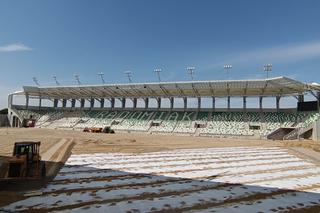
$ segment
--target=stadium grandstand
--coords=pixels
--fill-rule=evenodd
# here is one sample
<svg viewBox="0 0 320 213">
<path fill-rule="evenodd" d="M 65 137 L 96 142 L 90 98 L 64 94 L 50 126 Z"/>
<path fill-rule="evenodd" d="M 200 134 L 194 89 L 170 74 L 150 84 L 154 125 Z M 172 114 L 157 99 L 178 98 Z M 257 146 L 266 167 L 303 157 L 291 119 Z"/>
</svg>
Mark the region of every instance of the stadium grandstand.
<svg viewBox="0 0 320 213">
<path fill-rule="evenodd" d="M 169 134 L 216 137 L 235 137 L 281 139 L 310 138 L 316 140 L 320 139 L 319 111 L 320 87 L 316 84 L 309 84 L 285 77 L 277 77 L 264 79 L 200 81 L 172 82 L 142 83 L 87 85 L 59 86 L 24 86 L 22 90 L 8 95 L 8 118 L 12 127 L 20 127 L 28 125 L 38 128 L 65 129 L 82 130 L 87 127 L 110 127 L 118 132 L 125 131 L 136 132 L 144 132 L 150 134 Z M 297 106 L 293 108 L 280 109 L 280 101 L 282 97 L 296 97 Z M 263 99 L 274 97 L 276 107 L 272 109 L 263 109 Z M 247 108 L 247 101 L 248 97 L 256 97 L 259 102 L 259 108 Z M 231 98 L 242 98 L 242 108 L 230 108 L 230 102 Z M 216 98 L 226 97 L 227 103 L 225 108 L 216 108 Z M 188 99 L 197 99 L 197 108 L 188 108 Z M 24 96 L 25 104 L 15 104 L 14 99 L 18 96 Z M 212 102 L 210 107 L 201 106 L 204 98 L 210 98 Z M 314 95 L 316 101 L 308 102 L 303 99 L 306 94 Z M 164 99 L 168 99 L 171 107 L 165 108 L 161 105 Z M 174 107 L 176 99 L 183 99 L 181 107 Z M 151 99 L 156 100 L 156 107 L 150 107 L 149 103 Z M 49 101 L 52 106 L 42 106 L 44 100 Z M 29 104 L 31 99 L 36 101 L 36 105 Z M 132 101 L 132 106 L 127 105 L 128 100 Z M 117 107 L 116 102 L 122 103 Z M 109 101 L 109 106 L 105 105 Z"/>
</svg>

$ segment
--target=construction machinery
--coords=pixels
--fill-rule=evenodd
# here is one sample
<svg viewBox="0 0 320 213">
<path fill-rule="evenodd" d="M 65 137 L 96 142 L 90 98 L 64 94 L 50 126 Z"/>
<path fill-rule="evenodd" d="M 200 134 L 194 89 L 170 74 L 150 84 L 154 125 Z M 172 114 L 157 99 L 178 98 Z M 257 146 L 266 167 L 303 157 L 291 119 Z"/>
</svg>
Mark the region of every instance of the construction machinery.
<svg viewBox="0 0 320 213">
<path fill-rule="evenodd" d="M 14 146 L 13 152 L 13 156 L 8 159 L 8 169 L 6 179 L 38 179 L 45 178 L 46 174 L 46 170 L 45 163 L 41 161 L 41 157 L 39 153 L 40 147 L 41 142 L 36 142 L 26 141 L 24 142 L 16 142 Z"/>
</svg>

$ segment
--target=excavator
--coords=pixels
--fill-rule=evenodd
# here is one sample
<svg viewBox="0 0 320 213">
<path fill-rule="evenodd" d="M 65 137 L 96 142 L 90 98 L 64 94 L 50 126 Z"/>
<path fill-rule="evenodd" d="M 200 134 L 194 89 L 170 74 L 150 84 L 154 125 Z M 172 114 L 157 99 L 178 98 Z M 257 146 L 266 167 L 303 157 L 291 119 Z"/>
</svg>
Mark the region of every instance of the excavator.
<svg viewBox="0 0 320 213">
<path fill-rule="evenodd" d="M 8 168 L 7 173 L 5 179 L 41 179 L 46 177 L 46 169 L 45 162 L 41 161 L 41 157 L 39 153 L 40 147 L 41 142 L 37 141 L 36 142 L 32 141 L 26 141 L 24 142 L 16 142 L 14 146 L 13 153 L 12 157 L 9 158 L 7 162 L 8 164 Z"/>
</svg>

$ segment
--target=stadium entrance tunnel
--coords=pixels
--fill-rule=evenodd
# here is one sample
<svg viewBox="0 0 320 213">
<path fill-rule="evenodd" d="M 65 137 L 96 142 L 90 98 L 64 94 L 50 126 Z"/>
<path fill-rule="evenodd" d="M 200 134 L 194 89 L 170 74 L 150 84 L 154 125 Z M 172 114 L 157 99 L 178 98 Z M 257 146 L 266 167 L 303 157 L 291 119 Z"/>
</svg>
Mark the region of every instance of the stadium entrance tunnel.
<svg viewBox="0 0 320 213">
<path fill-rule="evenodd" d="M 278 129 L 274 131 L 267 136 L 267 139 L 274 140 L 283 140 L 285 136 L 289 134 L 290 133 L 296 129 L 294 128 L 278 128 Z"/>
</svg>

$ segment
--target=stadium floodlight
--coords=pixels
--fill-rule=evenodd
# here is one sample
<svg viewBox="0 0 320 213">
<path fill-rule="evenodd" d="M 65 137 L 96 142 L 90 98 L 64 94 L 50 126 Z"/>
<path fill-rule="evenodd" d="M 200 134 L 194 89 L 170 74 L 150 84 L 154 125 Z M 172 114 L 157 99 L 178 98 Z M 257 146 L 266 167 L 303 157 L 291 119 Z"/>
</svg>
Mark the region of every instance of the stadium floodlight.
<svg viewBox="0 0 320 213">
<path fill-rule="evenodd" d="M 190 76 L 192 81 L 194 78 L 193 76 L 195 72 L 195 67 L 192 66 L 190 67 L 185 68 L 187 69 L 187 72 Z"/>
<path fill-rule="evenodd" d="M 225 71 L 226 69 L 227 75 L 227 79 L 229 79 L 230 74 L 229 73 L 232 68 L 232 65 L 231 64 L 228 64 L 224 65 L 224 67 Z"/>
<path fill-rule="evenodd" d="M 128 77 L 129 83 L 132 83 L 132 72 L 129 70 L 125 71 L 124 74 Z"/>
<path fill-rule="evenodd" d="M 104 73 L 103 72 L 99 72 L 98 74 L 100 77 L 103 84 L 105 84 L 104 75 Z"/>
<path fill-rule="evenodd" d="M 55 76 L 52 76 L 57 86 L 58 85 L 59 87 L 60 84 L 57 79 L 57 76 L 53 75 Z"/>
<path fill-rule="evenodd" d="M 153 70 L 155 71 L 153 72 L 157 73 L 158 79 L 160 83 L 161 81 L 160 74 L 162 71 L 162 69 L 158 68 Z"/>
<path fill-rule="evenodd" d="M 267 74 L 267 78 L 269 78 L 269 72 L 273 71 L 272 70 L 272 64 L 265 64 L 264 66 L 264 70 Z"/>
<path fill-rule="evenodd" d="M 31 78 L 33 79 L 34 83 L 38 86 L 40 86 L 40 85 L 36 77 Z"/>
<path fill-rule="evenodd" d="M 78 85 L 81 85 L 80 79 L 80 75 L 76 74 L 74 74 L 74 77 Z"/>
</svg>

